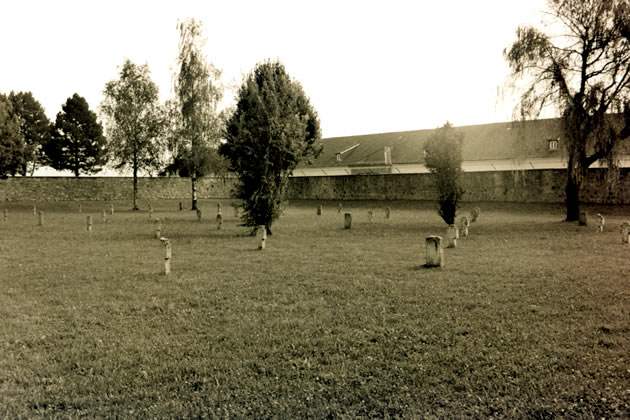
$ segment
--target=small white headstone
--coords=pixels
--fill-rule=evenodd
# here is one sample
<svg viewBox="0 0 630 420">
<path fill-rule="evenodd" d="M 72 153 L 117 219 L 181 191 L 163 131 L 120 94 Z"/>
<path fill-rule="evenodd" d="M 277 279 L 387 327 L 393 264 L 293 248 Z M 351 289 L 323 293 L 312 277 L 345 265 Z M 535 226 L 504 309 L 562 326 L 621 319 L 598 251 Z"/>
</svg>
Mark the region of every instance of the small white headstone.
<svg viewBox="0 0 630 420">
<path fill-rule="evenodd" d="M 603 232 L 605 223 L 605 219 L 603 215 L 598 213 L 597 215 L 598 219 L 598 228 L 599 232 Z"/>
<path fill-rule="evenodd" d="M 106 212 L 104 209 L 102 212 L 102 222 L 106 222 L 107 220 L 106 216 Z"/>
<path fill-rule="evenodd" d="M 38 222 L 39 226 L 43 226 L 44 224 L 44 215 L 43 211 L 39 211 L 39 220 Z"/>
<path fill-rule="evenodd" d="M 114 206 L 112 203 L 110 206 L 110 215 L 114 215 Z"/>
<path fill-rule="evenodd" d="M 622 237 L 622 244 L 627 245 L 625 244 L 630 244 L 630 222 L 626 221 L 625 221 L 621 224 L 620 229 Z"/>
<path fill-rule="evenodd" d="M 160 238 L 160 239 L 165 249 L 164 273 L 164 274 L 169 276 L 170 272 L 170 262 L 172 253 L 171 250 L 171 246 L 170 241 L 166 238 Z"/>
<path fill-rule="evenodd" d="M 259 248 L 260 250 L 264 250 L 265 248 L 267 236 L 267 230 L 265 226 L 259 226 L 258 231 L 258 232 L 260 236 L 260 241 Z"/>
<path fill-rule="evenodd" d="M 37 215 L 37 209 L 35 205 L 33 207 L 33 215 Z"/>
<path fill-rule="evenodd" d="M 455 248 L 457 245 L 457 240 L 459 236 L 459 234 L 457 226 L 453 224 L 450 224 L 447 230 L 447 248 Z"/>
<path fill-rule="evenodd" d="M 476 207 L 471 210 L 471 223 L 476 221 L 480 214 L 480 208 L 478 207 Z"/>
<path fill-rule="evenodd" d="M 89 232 L 93 231 L 92 230 L 92 217 L 88 215 L 86 218 L 87 230 Z"/>
<path fill-rule="evenodd" d="M 468 219 L 466 216 L 462 216 L 460 220 L 461 229 L 461 233 L 462 237 L 467 237 L 468 233 L 469 223 Z"/>
</svg>

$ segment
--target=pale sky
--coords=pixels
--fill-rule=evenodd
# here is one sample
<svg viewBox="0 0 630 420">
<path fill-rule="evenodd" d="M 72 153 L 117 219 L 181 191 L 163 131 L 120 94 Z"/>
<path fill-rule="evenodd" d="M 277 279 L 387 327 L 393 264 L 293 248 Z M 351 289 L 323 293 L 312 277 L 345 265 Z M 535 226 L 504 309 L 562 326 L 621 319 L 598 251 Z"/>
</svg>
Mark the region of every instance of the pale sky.
<svg viewBox="0 0 630 420">
<path fill-rule="evenodd" d="M 178 43 L 177 20 L 191 16 L 203 22 L 207 39 L 206 50 L 208 60 L 223 71 L 223 82 L 238 84 L 257 63 L 269 58 L 283 61 L 289 74 L 300 82 L 320 117 L 324 137 L 436 128 L 448 120 L 456 126 L 510 121 L 513 107 L 512 95 L 498 95 L 509 72 L 501 54 L 514 38 L 518 24 L 539 22 L 544 0 L 371 1 L 237 1 L 53 0 L 4 1 L 0 9 L 0 92 L 31 91 L 52 120 L 68 97 L 76 92 L 86 98 L 92 110 L 97 110 L 105 83 L 116 78 L 125 57 L 138 64 L 147 63 L 163 100 L 171 96 L 171 83 Z M 228 100 L 234 93 L 227 91 Z"/>
</svg>

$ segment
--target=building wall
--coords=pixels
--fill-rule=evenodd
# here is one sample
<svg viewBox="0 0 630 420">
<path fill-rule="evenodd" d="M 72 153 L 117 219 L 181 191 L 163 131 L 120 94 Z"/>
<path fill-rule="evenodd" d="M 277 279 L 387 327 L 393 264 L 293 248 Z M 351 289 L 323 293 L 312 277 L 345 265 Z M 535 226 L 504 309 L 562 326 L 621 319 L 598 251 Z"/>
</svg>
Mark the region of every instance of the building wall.
<svg viewBox="0 0 630 420">
<path fill-rule="evenodd" d="M 432 200 L 437 198 L 431 174 L 398 174 L 394 175 L 369 175 L 301 177 L 291 178 L 289 199 L 328 199 L 332 200 L 379 199 Z M 566 171 L 560 169 L 464 173 L 462 182 L 465 189 L 464 201 L 560 202 L 564 202 L 564 189 L 566 181 Z M 132 178 L 101 177 L 17 177 L 0 180 L 0 201 L 61 201 L 84 200 L 132 200 Z M 630 169 L 622 169 L 618 186 L 612 189 L 607 187 L 606 171 L 592 168 L 588 181 L 582 189 L 582 201 L 589 203 L 630 203 Z M 140 200 L 181 199 L 189 198 L 191 194 L 190 179 L 175 177 L 163 178 L 138 178 L 138 195 Z M 199 179 L 199 198 L 230 198 L 235 178 L 219 178 L 205 177 Z"/>
</svg>

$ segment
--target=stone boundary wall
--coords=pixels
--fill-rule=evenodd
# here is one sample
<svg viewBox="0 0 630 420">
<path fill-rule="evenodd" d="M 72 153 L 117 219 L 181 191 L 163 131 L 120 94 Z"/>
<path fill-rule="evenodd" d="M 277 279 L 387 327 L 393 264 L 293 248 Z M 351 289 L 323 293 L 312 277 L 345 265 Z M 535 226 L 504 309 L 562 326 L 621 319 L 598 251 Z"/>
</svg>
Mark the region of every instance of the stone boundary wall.
<svg viewBox="0 0 630 420">
<path fill-rule="evenodd" d="M 133 177 L 16 177 L 14 178 L 0 179 L 0 201 L 78 201 L 101 200 L 133 200 Z M 191 183 L 190 178 L 173 177 L 140 177 L 138 181 L 138 200 L 185 199 L 191 197 Z M 199 198 L 226 198 L 232 196 L 231 191 L 235 180 L 231 178 L 225 178 L 203 177 L 198 179 L 198 190 Z"/>
<path fill-rule="evenodd" d="M 435 200 L 437 196 L 431 174 L 397 174 L 393 175 L 359 175 L 320 177 L 297 177 L 290 180 L 289 199 L 365 200 L 376 199 Z M 17 177 L 0 180 L 0 201 L 46 201 L 131 200 L 133 184 L 132 177 Z M 566 171 L 548 170 L 486 172 L 472 172 L 463 174 L 463 185 L 465 189 L 464 201 L 549 202 L 564 202 L 564 190 L 566 182 Z M 619 204 L 630 203 L 630 169 L 622 169 L 618 185 L 612 189 L 607 186 L 606 171 L 592 168 L 587 182 L 582 189 L 582 201 L 586 203 L 600 203 Z M 142 200 L 185 199 L 191 196 L 190 178 L 172 177 L 138 178 L 138 198 Z M 236 178 L 204 177 L 198 179 L 198 192 L 201 199 L 231 197 Z"/>
<path fill-rule="evenodd" d="M 297 177 L 291 179 L 290 199 L 368 200 L 375 199 L 436 200 L 437 194 L 430 174 L 397 174 L 395 175 L 359 175 L 320 177 Z M 473 172 L 463 173 L 464 201 L 535 202 L 565 202 L 566 171 L 559 169 L 544 170 Z M 606 179 L 606 171 L 599 169 L 591 169 L 587 182 L 583 185 L 581 196 L 584 203 L 606 203 L 615 204 L 630 203 L 630 169 L 621 169 L 619 184 L 613 188 L 608 187 Z"/>
</svg>

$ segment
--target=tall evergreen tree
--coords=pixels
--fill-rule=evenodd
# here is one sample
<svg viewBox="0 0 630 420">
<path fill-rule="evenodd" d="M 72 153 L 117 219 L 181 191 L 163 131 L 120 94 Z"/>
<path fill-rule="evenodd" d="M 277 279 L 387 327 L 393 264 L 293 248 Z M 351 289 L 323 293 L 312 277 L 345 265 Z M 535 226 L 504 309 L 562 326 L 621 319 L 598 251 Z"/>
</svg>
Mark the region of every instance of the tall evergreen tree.
<svg viewBox="0 0 630 420">
<path fill-rule="evenodd" d="M 87 101 L 76 93 L 62 106 L 62 111 L 58 113 L 53 127 L 51 140 L 44 149 L 47 157 L 50 161 L 52 167 L 58 170 L 71 170 L 77 178 L 81 173 L 88 174 L 93 174 L 102 170 L 102 166 L 107 162 L 106 151 L 106 140 L 103 134 L 103 127 L 97 120 L 96 114 L 90 110 Z"/>
<path fill-rule="evenodd" d="M 243 83 L 238 93 L 236 110 L 228 122 L 226 142 L 220 147 L 220 153 L 227 158 L 231 170 L 237 174 L 240 180 L 237 194 L 244 202 L 244 224 L 255 229 L 259 226 L 265 226 L 270 234 L 271 224 L 280 216 L 287 189 L 289 176 L 300 161 L 315 158 L 321 151 L 321 146 L 315 143 L 321 138 L 320 123 L 316 112 L 311 105 L 300 84 L 296 81 L 292 80 L 281 63 L 267 61 L 256 66 Z"/>
<path fill-rule="evenodd" d="M 151 172 L 161 168 L 164 148 L 165 114 L 163 107 L 159 103 L 158 86 L 151 80 L 148 65 L 137 66 L 127 58 L 120 71 L 119 79 L 108 82 L 105 87 L 104 92 L 105 99 L 101 105 L 101 113 L 105 116 L 108 141 L 108 149 L 111 159 L 115 164 L 117 169 L 131 167 L 133 172 L 133 210 L 138 210 L 137 199 L 138 184 L 137 179 L 139 170 Z"/>
</svg>

